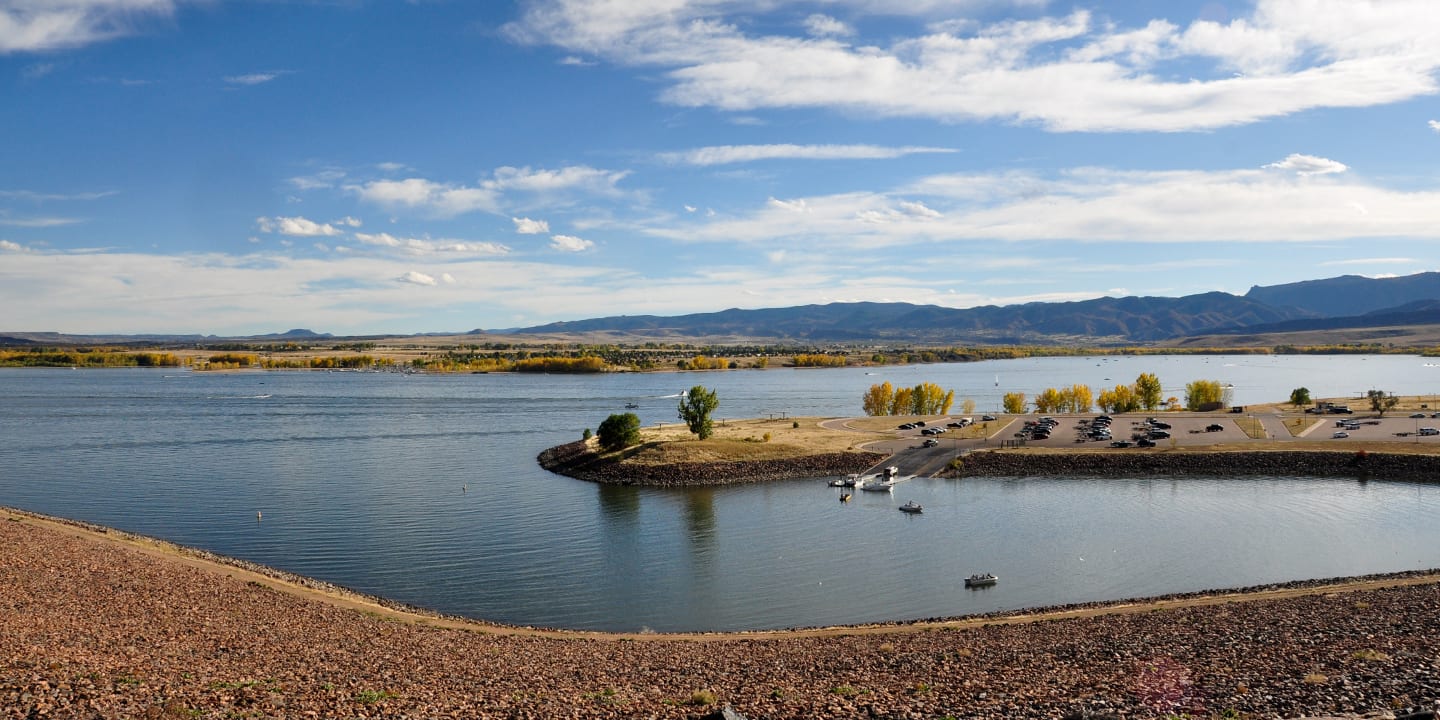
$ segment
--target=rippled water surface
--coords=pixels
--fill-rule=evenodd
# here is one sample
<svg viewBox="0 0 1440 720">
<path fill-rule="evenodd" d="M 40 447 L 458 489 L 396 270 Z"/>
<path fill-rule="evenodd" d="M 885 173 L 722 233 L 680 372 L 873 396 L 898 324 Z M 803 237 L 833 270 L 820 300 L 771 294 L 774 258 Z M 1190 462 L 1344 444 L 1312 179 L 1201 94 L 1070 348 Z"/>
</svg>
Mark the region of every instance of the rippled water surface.
<svg viewBox="0 0 1440 720">
<path fill-rule="evenodd" d="M 1350 395 L 1375 387 L 1410 395 L 1440 388 L 1440 370 L 1415 357 L 1365 357 L 1066 358 L 881 369 L 566 376 L 327 373 L 193 373 L 171 370 L 0 370 L 0 504 L 91 521 L 236 556 L 440 611 L 510 623 L 618 630 L 745 629 L 909 619 L 1440 565 L 1440 485 L 1291 478 L 914 480 L 887 494 L 860 493 L 846 506 L 818 479 L 685 491 L 598 486 L 550 474 L 535 466 L 534 455 L 635 402 L 644 423 L 673 422 L 677 393 L 699 382 L 720 391 L 722 417 L 857 414 L 861 392 L 873 382 L 935 382 L 992 410 L 1003 392 L 1084 383 L 1096 388 L 1131 382 L 1141 372 L 1157 372 L 1171 395 L 1196 378 L 1233 383 L 1237 404 L 1281 399 L 1303 383 L 1317 396 Z M 981 591 L 965 590 L 960 578 L 978 570 L 1001 574 L 1000 585 Z M 907 499 L 925 505 L 916 518 L 895 511 Z"/>
</svg>

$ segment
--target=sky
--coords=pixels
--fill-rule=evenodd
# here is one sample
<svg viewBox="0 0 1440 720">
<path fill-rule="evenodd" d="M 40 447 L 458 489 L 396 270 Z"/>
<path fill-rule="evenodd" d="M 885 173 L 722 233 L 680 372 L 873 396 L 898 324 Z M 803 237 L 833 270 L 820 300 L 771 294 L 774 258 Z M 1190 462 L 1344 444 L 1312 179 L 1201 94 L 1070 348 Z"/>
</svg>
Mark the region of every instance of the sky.
<svg viewBox="0 0 1440 720">
<path fill-rule="evenodd" d="M 0 332 L 261 334 L 300 328 L 343 335 L 463 332 L 614 315 L 668 314 L 858 301 L 906 302 L 958 308 L 1129 295 L 1176 296 L 1353 274 L 1379 278 L 1440 269 L 1440 3 L 1433 0 L 810 0 L 0 0 Z"/>
</svg>

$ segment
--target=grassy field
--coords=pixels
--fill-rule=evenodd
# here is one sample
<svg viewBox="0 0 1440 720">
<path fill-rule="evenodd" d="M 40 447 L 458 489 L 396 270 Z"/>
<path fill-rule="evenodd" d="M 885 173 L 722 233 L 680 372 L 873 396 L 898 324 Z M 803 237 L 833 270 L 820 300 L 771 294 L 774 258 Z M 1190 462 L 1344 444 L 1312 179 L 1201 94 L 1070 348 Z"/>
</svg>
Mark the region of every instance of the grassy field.
<svg viewBox="0 0 1440 720">
<path fill-rule="evenodd" d="M 823 418 L 801 417 L 780 419 L 753 419 L 716 421 L 712 438 L 701 442 L 680 422 L 642 428 L 642 447 L 628 458 L 627 462 L 651 464 L 781 459 L 815 454 L 858 450 L 862 443 L 893 438 L 891 433 L 839 430 L 833 430 L 820 426 Z"/>
</svg>

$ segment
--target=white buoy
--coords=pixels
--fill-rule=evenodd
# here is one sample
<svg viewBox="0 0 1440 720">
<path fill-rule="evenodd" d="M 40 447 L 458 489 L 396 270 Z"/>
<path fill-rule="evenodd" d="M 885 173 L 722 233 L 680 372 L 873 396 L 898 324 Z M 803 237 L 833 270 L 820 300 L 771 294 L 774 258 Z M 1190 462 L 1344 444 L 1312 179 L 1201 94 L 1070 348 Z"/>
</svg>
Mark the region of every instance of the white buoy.
<svg viewBox="0 0 1440 720">
<path fill-rule="evenodd" d="M 262 514 L 261 511 L 257 511 L 256 515 L 257 521 L 258 522 L 260 522 L 262 518 Z"/>
</svg>

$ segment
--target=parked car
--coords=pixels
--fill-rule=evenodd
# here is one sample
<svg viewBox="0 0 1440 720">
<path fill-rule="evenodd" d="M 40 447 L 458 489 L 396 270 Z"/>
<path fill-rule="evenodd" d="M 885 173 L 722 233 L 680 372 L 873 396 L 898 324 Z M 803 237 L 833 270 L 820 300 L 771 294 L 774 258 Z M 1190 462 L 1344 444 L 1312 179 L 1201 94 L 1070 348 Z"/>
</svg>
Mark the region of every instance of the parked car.
<svg viewBox="0 0 1440 720">
<path fill-rule="evenodd" d="M 905 430 L 914 429 L 916 426 L 912 423 L 907 423 L 899 425 L 897 429 L 901 430 Z"/>
<path fill-rule="evenodd" d="M 1420 419 L 1426 417 L 1425 413 L 1421 412 L 1419 413 L 1414 413 L 1409 416 L 1411 418 Z"/>
<path fill-rule="evenodd" d="M 938 440 L 932 437 L 925 440 L 923 446 L 927 448 L 932 447 L 938 446 Z"/>
<path fill-rule="evenodd" d="M 1432 427 L 1423 427 L 1418 429 L 1418 434 L 1422 436 L 1431 436 L 1440 435 L 1440 429 Z"/>
<path fill-rule="evenodd" d="M 996 416 L 986 414 L 981 417 L 981 420 L 986 422 L 991 421 L 996 421 Z"/>
<path fill-rule="evenodd" d="M 1136 447 L 1155 447 L 1155 442 L 1148 438 L 1141 438 L 1136 441 Z"/>
<path fill-rule="evenodd" d="M 1132 446 L 1132 442 L 1125 440 L 1118 440 L 1110 443 L 1110 447 L 1119 448 L 1128 448 Z"/>
<path fill-rule="evenodd" d="M 1148 437 L 1153 440 L 1163 439 L 1167 439 L 1171 437 L 1171 435 L 1167 430 L 1155 429 L 1148 432 Z"/>
<path fill-rule="evenodd" d="M 1345 431 L 1337 431 L 1332 434 L 1332 438 L 1349 438 L 1349 433 Z"/>
</svg>

